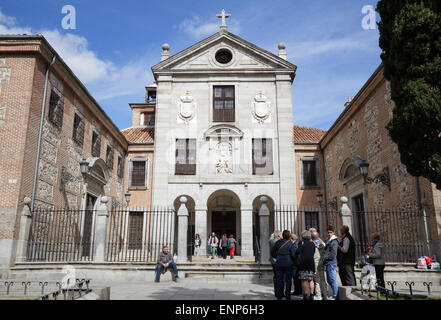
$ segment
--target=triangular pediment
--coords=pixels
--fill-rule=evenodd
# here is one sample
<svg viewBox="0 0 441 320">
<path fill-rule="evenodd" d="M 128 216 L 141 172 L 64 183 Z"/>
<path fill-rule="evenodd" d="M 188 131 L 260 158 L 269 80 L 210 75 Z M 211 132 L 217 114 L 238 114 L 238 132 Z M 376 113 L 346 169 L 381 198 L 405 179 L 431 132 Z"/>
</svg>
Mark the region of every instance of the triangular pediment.
<svg viewBox="0 0 441 320">
<path fill-rule="evenodd" d="M 289 62 L 277 56 L 270 52 L 258 47 L 243 39 L 237 36 L 227 32 L 219 32 L 211 36 L 174 55 L 152 67 L 153 73 L 160 72 L 199 71 L 222 70 L 253 70 L 260 71 L 281 70 L 292 73 L 294 75 L 297 67 Z M 216 61 L 215 54 L 221 49 L 226 49 L 232 52 L 233 56 L 232 60 L 226 64 L 222 64 Z"/>
</svg>

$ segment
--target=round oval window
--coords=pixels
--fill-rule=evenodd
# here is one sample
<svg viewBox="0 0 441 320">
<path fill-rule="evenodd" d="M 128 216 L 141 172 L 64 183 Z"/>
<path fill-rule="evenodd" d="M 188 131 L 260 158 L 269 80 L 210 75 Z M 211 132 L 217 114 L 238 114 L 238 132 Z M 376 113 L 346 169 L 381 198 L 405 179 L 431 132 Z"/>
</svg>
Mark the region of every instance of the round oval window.
<svg viewBox="0 0 441 320">
<path fill-rule="evenodd" d="M 217 51 L 215 57 L 217 62 L 218 62 L 222 64 L 226 64 L 230 62 L 232 59 L 233 57 L 232 52 L 226 49 L 221 49 Z"/>
</svg>

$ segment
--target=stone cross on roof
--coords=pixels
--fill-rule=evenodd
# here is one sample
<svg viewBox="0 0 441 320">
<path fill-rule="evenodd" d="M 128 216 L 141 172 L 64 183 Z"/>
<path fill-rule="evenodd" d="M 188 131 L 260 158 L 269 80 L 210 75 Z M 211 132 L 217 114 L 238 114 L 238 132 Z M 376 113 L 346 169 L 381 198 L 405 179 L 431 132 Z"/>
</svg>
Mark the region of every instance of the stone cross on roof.
<svg viewBox="0 0 441 320">
<path fill-rule="evenodd" d="M 221 14 L 217 14 L 216 17 L 218 18 L 222 18 L 222 23 L 220 28 L 222 29 L 226 29 L 227 28 L 226 23 L 226 18 L 232 17 L 231 16 L 231 14 L 227 14 L 223 8 Z"/>
</svg>

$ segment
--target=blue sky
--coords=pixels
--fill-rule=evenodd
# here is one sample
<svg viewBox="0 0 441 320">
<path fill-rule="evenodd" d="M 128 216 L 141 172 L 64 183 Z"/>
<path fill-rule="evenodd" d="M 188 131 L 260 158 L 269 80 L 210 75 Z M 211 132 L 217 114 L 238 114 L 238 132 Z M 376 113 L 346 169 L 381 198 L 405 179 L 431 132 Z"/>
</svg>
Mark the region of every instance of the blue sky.
<svg viewBox="0 0 441 320">
<path fill-rule="evenodd" d="M 381 62 L 378 44 L 378 30 L 363 30 L 361 23 L 364 16 L 361 11 L 364 5 L 376 5 L 376 0 L 265 0 L 203 0 L 144 1 L 136 0 L 113 0 L 101 1 L 79 0 L 39 0 L 37 6 L 35 0 L 2 0 L 0 4 L 0 34 L 11 33 L 43 33 L 120 129 L 129 127 L 131 122 L 129 102 L 142 102 L 145 94 L 144 86 L 152 82 L 151 66 L 159 62 L 162 43 L 169 43 L 173 54 L 218 31 L 220 21 L 214 16 L 224 8 L 233 16 L 226 21 L 230 31 L 267 50 L 277 54 L 277 44 L 284 41 L 287 46 L 288 60 L 298 66 L 297 75 L 293 85 L 293 112 L 295 124 L 328 129 L 341 112 L 348 97 L 356 94 Z M 61 12 L 63 5 L 73 5 L 76 10 L 76 30 L 63 30 L 61 23 L 64 16 Z"/>
</svg>

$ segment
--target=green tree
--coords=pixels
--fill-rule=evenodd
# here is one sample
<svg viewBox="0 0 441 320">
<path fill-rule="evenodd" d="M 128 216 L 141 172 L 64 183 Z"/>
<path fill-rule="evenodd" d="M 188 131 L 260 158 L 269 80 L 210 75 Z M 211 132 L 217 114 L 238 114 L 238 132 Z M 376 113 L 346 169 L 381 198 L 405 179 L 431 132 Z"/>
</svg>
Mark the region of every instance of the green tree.
<svg viewBox="0 0 441 320">
<path fill-rule="evenodd" d="M 415 176 L 422 176 L 436 184 L 437 189 L 441 189 L 441 36 L 441 0 L 380 0 L 376 6 L 382 20 L 379 24 L 381 55 L 384 64 L 385 76 L 391 83 L 391 95 L 395 105 L 392 118 L 386 126 L 393 141 L 397 144 L 401 157 L 401 162 L 406 166 L 409 173 Z"/>
</svg>

